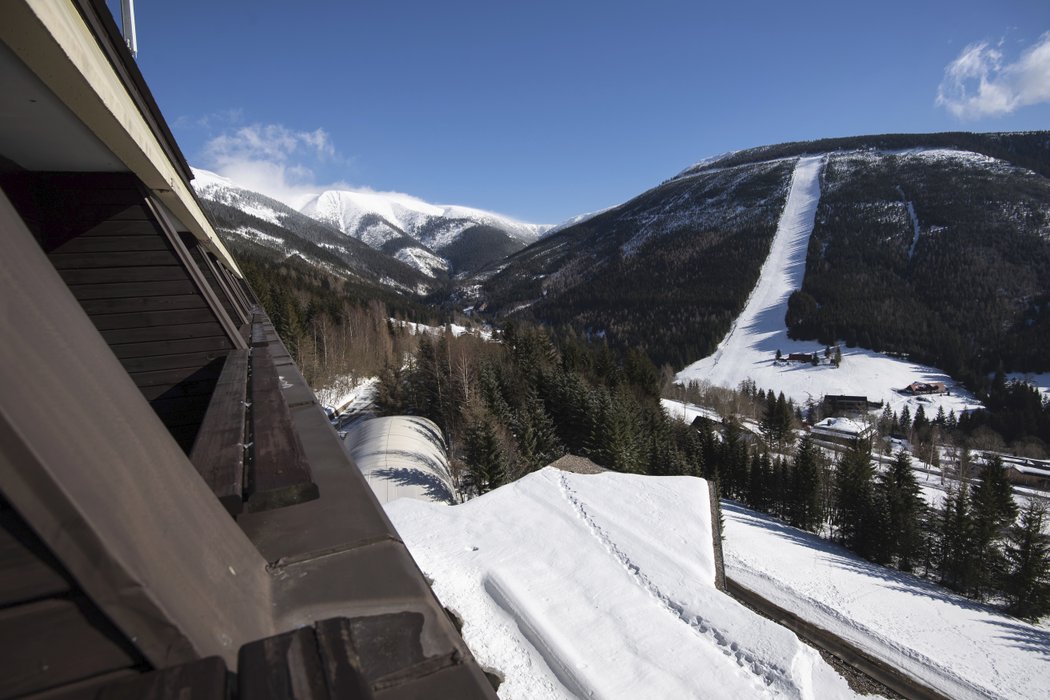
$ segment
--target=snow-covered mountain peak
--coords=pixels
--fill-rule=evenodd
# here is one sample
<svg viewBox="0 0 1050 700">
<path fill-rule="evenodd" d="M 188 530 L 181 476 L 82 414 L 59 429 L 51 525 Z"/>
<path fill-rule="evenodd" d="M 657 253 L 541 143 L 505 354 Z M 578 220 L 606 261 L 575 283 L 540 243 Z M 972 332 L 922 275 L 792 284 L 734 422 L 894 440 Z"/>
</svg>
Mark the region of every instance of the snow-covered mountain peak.
<svg viewBox="0 0 1050 700">
<path fill-rule="evenodd" d="M 504 231 L 512 238 L 526 244 L 535 240 L 551 226 L 526 223 L 492 212 L 459 205 L 436 205 L 404 193 L 349 190 L 326 190 L 310 198 L 299 208 L 302 213 L 333 225 L 348 234 L 364 239 L 362 227 L 374 226 L 378 218 L 401 232 L 430 246 L 440 247 L 449 244 L 459 233 L 473 226 L 487 226 Z M 439 234 L 428 241 L 427 230 L 440 230 Z"/>
<path fill-rule="evenodd" d="M 551 226 L 522 222 L 497 213 L 459 205 L 435 205 L 408 194 L 360 189 L 333 188 L 319 192 L 303 194 L 285 203 L 290 209 L 343 233 L 410 265 L 430 277 L 469 272 L 497 261 L 539 239 Z M 200 196 L 238 209 L 271 223 L 281 224 L 288 212 L 277 202 L 238 185 L 232 180 L 211 171 L 195 169 L 194 186 Z"/>
</svg>

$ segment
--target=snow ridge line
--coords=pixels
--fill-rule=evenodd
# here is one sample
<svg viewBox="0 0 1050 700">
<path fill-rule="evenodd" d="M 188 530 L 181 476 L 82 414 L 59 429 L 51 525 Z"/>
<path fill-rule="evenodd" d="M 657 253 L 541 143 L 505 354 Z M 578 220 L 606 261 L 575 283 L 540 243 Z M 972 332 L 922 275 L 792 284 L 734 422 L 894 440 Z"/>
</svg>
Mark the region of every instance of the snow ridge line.
<svg viewBox="0 0 1050 700">
<path fill-rule="evenodd" d="M 994 689 L 981 686 L 956 674 L 939 661 L 880 635 L 870 627 L 859 624 L 854 619 L 825 603 L 807 596 L 802 591 L 791 591 L 797 595 L 802 595 L 807 604 L 815 608 L 828 617 L 835 620 L 849 628 L 856 629 L 862 635 L 855 639 L 843 638 L 888 664 L 903 669 L 922 682 L 926 683 L 935 689 L 955 697 L 971 697 L 975 698 L 992 697 L 1006 699 L 1004 695 L 989 695 Z M 734 567 L 753 577 L 770 581 L 778 586 L 781 582 L 765 572 L 748 565 L 745 561 L 730 556 Z M 888 651 L 895 652 L 898 658 L 894 659 L 883 657 L 864 644 L 865 635 L 868 639 L 877 640 Z M 931 678 L 916 671 L 916 669 L 927 669 L 935 672 L 937 678 Z M 803 619 L 812 624 L 818 624 L 813 620 L 800 614 Z M 954 684 L 954 688 L 944 688 L 945 682 Z M 959 694 L 961 688 L 970 692 L 966 695 Z M 790 603 L 785 605 L 776 601 L 771 601 L 783 607 L 789 607 Z M 757 589 L 751 585 L 751 590 Z"/>
<path fill-rule="evenodd" d="M 566 660 L 567 656 L 557 643 L 542 628 L 528 612 L 504 581 L 495 574 L 488 574 L 483 581 L 483 588 L 490 598 L 514 620 L 525 639 L 534 647 L 560 683 L 577 698 L 598 698 L 599 696 L 583 682 L 573 669 L 573 665 Z"/>
<path fill-rule="evenodd" d="M 771 685 L 777 689 L 777 696 L 787 695 L 799 697 L 798 689 L 789 679 L 786 671 L 763 663 L 760 658 L 743 650 L 722 631 L 699 615 L 687 617 L 684 605 L 673 600 L 659 589 L 613 541 L 605 530 L 597 524 L 564 475 L 558 475 L 562 494 L 594 536 L 621 565 L 638 586 L 659 602 L 662 607 L 687 625 L 699 636 L 713 643 L 726 656 L 732 658 L 741 669 L 757 675 L 751 677 L 754 684 L 765 697 L 772 696 Z"/>
</svg>

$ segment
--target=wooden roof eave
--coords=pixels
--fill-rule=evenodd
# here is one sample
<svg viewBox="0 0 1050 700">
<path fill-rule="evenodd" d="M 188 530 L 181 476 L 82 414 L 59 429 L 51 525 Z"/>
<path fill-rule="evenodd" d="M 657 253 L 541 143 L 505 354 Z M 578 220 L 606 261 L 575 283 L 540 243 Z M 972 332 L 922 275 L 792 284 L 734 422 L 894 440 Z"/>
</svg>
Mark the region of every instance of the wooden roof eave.
<svg viewBox="0 0 1050 700">
<path fill-rule="evenodd" d="M 0 28 L 0 38 L 57 97 L 172 213 L 185 227 L 238 276 L 244 276 L 212 227 L 189 183 L 191 175 L 185 162 L 133 61 L 120 55 L 128 50 L 111 36 L 113 22 L 104 5 L 93 0 L 23 0 L 5 3 Z"/>
</svg>

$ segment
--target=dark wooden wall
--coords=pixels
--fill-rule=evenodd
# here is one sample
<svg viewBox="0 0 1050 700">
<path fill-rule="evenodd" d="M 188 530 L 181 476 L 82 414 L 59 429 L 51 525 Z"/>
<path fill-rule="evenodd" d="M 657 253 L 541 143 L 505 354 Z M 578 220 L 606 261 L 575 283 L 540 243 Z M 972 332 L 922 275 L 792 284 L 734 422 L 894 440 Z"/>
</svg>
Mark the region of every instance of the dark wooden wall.
<svg viewBox="0 0 1050 700">
<path fill-rule="evenodd" d="M 5 178 L 4 189 L 66 283 L 173 436 L 187 452 L 191 449 L 225 358 L 235 344 L 175 248 L 184 244 L 162 228 L 134 177 L 117 174 L 28 174 Z"/>
<path fill-rule="evenodd" d="M 93 697 L 95 688 L 125 676 L 133 676 L 150 667 L 85 595 L 15 511 L 0 497 L 0 698 L 17 697 L 62 686 L 71 692 L 81 689 L 84 698 Z M 82 697 L 73 693 L 69 698 Z"/>
</svg>

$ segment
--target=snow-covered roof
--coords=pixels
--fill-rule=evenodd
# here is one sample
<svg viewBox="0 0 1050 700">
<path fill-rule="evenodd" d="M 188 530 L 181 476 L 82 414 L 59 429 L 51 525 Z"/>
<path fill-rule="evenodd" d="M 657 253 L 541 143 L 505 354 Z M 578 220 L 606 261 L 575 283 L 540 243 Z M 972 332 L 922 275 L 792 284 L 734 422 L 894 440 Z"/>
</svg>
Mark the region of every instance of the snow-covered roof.
<svg viewBox="0 0 1050 700">
<path fill-rule="evenodd" d="M 355 426 L 347 435 L 346 442 L 349 452 L 382 504 L 401 498 L 406 498 L 439 503 L 454 503 L 454 492 L 442 433 L 436 424 L 425 418 L 414 416 L 394 416 L 369 419 Z"/>
<path fill-rule="evenodd" d="M 707 482 L 693 477 L 653 477 L 610 472 L 591 475 L 567 473 L 548 467 L 461 505 L 445 508 L 404 499 L 386 506 L 389 515 L 443 604 L 463 618 L 463 637 L 480 663 L 504 676 L 498 693 L 503 698 L 605 697 L 610 698 L 749 698 L 753 697 L 846 698 L 855 695 L 818 653 L 785 628 L 756 614 L 716 588 L 711 515 Z"/>
<path fill-rule="evenodd" d="M 863 423 L 848 418 L 838 417 L 829 417 L 820 421 L 813 426 L 813 431 L 818 433 L 822 431 L 843 434 L 855 435 L 859 436 L 870 431 L 870 427 Z"/>
</svg>

